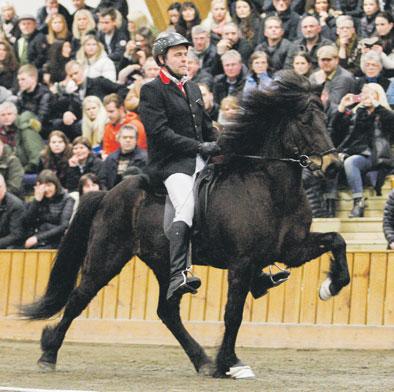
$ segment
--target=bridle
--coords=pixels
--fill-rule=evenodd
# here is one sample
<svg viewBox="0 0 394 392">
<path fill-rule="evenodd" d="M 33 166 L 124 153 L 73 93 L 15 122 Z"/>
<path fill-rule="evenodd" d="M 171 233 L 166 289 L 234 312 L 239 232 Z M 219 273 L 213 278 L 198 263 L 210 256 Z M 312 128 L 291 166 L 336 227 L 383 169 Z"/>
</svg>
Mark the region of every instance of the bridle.
<svg viewBox="0 0 394 392">
<path fill-rule="evenodd" d="M 308 168 L 313 171 L 320 170 L 322 169 L 323 161 L 323 157 L 331 153 L 335 153 L 337 151 L 336 148 L 332 148 L 325 151 L 318 153 L 313 152 L 308 155 L 304 154 L 301 155 L 297 158 L 283 158 L 265 157 L 261 156 L 251 155 L 236 154 L 237 157 L 256 160 L 274 161 L 278 161 L 298 164 L 303 168 Z M 310 156 L 316 156 L 320 158 L 320 165 L 317 165 L 318 167 L 314 169 L 310 167 L 315 163 L 311 160 Z"/>
</svg>

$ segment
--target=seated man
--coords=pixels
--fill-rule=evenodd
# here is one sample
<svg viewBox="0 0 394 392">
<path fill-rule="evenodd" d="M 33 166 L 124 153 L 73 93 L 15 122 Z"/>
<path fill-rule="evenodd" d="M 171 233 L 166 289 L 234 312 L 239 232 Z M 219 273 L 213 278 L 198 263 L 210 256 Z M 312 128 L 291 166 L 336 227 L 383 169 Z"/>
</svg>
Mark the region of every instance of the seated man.
<svg viewBox="0 0 394 392">
<path fill-rule="evenodd" d="M 142 150 L 137 147 L 137 142 L 138 132 L 136 127 L 131 124 L 125 124 L 120 129 L 116 137 L 120 145 L 119 149 L 109 155 L 104 161 L 101 174 L 102 181 L 108 190 L 112 188 L 121 181 L 128 174 L 138 173 L 140 169 L 146 165 L 147 159 L 147 155 L 146 151 Z"/>
<path fill-rule="evenodd" d="M 20 193 L 21 189 L 24 170 L 21 163 L 19 159 L 14 155 L 10 146 L 4 144 L 0 138 L 0 173 L 3 177 L 7 185 L 8 191 L 16 195 Z"/>
<path fill-rule="evenodd" d="M 21 246 L 24 238 L 23 222 L 23 218 L 25 211 L 24 203 L 17 197 L 11 193 L 7 192 L 7 188 L 4 177 L 0 174 L 0 249 L 13 248 L 17 248 Z"/>
<path fill-rule="evenodd" d="M 213 82 L 213 76 L 206 70 L 202 69 L 200 65 L 200 61 L 195 53 L 189 50 L 188 55 L 188 75 L 189 79 L 193 81 L 195 83 L 203 83 L 207 84 L 210 88 L 212 88 Z"/>
</svg>

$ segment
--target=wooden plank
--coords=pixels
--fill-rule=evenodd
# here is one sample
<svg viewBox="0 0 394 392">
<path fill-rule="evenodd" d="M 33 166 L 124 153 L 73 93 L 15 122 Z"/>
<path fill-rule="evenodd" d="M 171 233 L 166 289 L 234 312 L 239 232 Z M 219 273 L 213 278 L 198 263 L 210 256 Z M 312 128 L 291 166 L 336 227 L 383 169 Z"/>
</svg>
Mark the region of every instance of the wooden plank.
<svg viewBox="0 0 394 392">
<path fill-rule="evenodd" d="M 200 278 L 202 282 L 202 284 L 197 294 L 192 296 L 191 299 L 190 307 L 189 320 L 198 321 L 203 321 L 205 312 L 206 290 L 208 286 L 208 268 L 204 266 L 193 266 L 193 270 L 194 274 Z"/>
<path fill-rule="evenodd" d="M 152 270 L 150 268 L 148 275 L 147 292 L 146 310 L 145 319 L 148 320 L 158 320 L 157 311 L 158 302 L 159 298 L 159 285 L 157 280 Z"/>
<path fill-rule="evenodd" d="M 267 322 L 279 323 L 283 321 L 284 306 L 285 300 L 285 289 L 286 283 L 270 289 L 268 293 L 268 307 Z M 276 270 L 274 267 L 272 272 L 276 274 Z"/>
<path fill-rule="evenodd" d="M 298 323 L 299 321 L 300 310 L 301 296 L 301 292 L 300 287 L 301 287 L 303 271 L 302 268 L 291 268 L 291 274 L 288 280 L 285 285 L 284 311 L 283 321 L 287 323 Z"/>
<path fill-rule="evenodd" d="M 221 300 L 220 305 L 219 320 L 223 322 L 224 318 L 225 310 L 228 298 L 228 274 L 227 270 L 223 270 L 222 272 L 221 289 Z"/>
<path fill-rule="evenodd" d="M 122 319 L 128 319 L 129 317 L 131 304 L 132 292 L 132 278 L 133 280 L 132 271 L 132 266 L 133 262 L 130 262 L 125 265 L 119 276 L 119 292 L 118 303 L 117 318 Z"/>
<path fill-rule="evenodd" d="M 368 299 L 367 308 L 367 324 L 374 325 L 383 325 L 384 312 L 385 288 L 386 281 L 387 259 L 387 253 L 372 253 L 371 258 L 369 281 Z"/>
<path fill-rule="evenodd" d="M 301 296 L 300 319 L 300 323 L 315 323 L 316 317 L 316 309 L 318 297 L 318 288 L 319 266 L 318 260 L 313 260 L 303 266 L 303 274 L 301 286 Z"/>
<path fill-rule="evenodd" d="M 9 290 L 11 271 L 11 266 L 12 252 L 4 251 L 0 251 L 0 317 L 6 315 L 7 313 Z"/>
<path fill-rule="evenodd" d="M 24 273 L 24 278 L 22 284 L 22 295 L 21 300 L 23 304 L 25 304 L 33 302 L 35 294 L 36 279 L 37 273 L 38 262 L 39 252 L 25 252 Z"/>
<path fill-rule="evenodd" d="M 367 305 L 368 287 L 368 280 L 370 269 L 370 253 L 355 253 L 353 265 L 353 278 L 351 294 L 350 319 L 350 324 L 365 324 L 366 322 Z"/>
<path fill-rule="evenodd" d="M 119 280 L 119 276 L 117 275 L 109 282 L 107 286 L 104 287 L 103 310 L 102 318 L 107 319 L 112 319 L 112 318 L 116 319 L 117 306 L 118 302 L 118 292 Z"/>
<path fill-rule="evenodd" d="M 18 306 L 21 304 L 22 291 L 24 275 L 23 276 L 24 269 L 25 253 L 21 251 L 12 252 L 11 271 L 9 291 L 9 298 L 7 306 L 6 315 L 16 315 Z"/>
<path fill-rule="evenodd" d="M 222 298 L 222 277 L 223 271 L 212 267 L 208 267 L 208 275 L 206 295 L 206 304 L 205 315 L 204 320 L 217 321 L 220 319 L 220 309 Z"/>
<path fill-rule="evenodd" d="M 54 254 L 47 252 L 39 252 L 37 267 L 36 283 L 35 290 L 35 299 L 43 295 L 47 286 L 51 268 L 54 257 Z"/>
<path fill-rule="evenodd" d="M 389 252 L 388 255 L 387 271 L 386 278 L 386 288 L 384 308 L 384 325 L 394 325 L 394 283 L 393 285 L 394 279 L 394 252 Z"/>
<path fill-rule="evenodd" d="M 351 278 L 350 284 L 345 287 L 341 291 L 338 295 L 334 297 L 333 302 L 334 302 L 333 309 L 333 324 L 349 324 L 350 312 L 351 290 L 353 279 Z M 352 278 L 353 266 L 353 259 L 354 253 L 347 253 L 347 257 L 349 273 Z"/>
<path fill-rule="evenodd" d="M 141 261 L 139 260 L 135 262 L 133 285 L 132 303 L 131 310 L 131 319 L 144 319 L 145 315 L 146 303 L 146 289 L 148 273 L 148 267 Z"/>
<path fill-rule="evenodd" d="M 317 303 L 316 324 L 331 324 L 333 317 L 333 300 L 331 299 L 327 301 L 323 301 L 318 299 Z M 327 278 L 327 274 L 330 269 L 330 263 L 331 253 L 326 253 L 320 257 L 319 276 L 319 288 L 323 281 Z"/>
</svg>

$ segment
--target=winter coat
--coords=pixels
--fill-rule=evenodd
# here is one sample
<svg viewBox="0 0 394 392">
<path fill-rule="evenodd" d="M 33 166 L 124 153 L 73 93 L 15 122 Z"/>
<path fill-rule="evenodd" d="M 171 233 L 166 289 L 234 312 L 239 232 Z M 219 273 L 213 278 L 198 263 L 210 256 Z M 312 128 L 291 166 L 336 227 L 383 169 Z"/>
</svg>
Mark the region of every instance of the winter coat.
<svg viewBox="0 0 394 392">
<path fill-rule="evenodd" d="M 19 194 L 21 188 L 24 171 L 23 167 L 19 159 L 13 154 L 10 146 L 4 145 L 3 153 L 0 157 L 0 174 L 4 177 L 7 187 L 8 192 L 15 194 Z"/>
<path fill-rule="evenodd" d="M 286 67 L 291 68 L 291 57 L 294 52 L 293 49 L 293 44 L 288 40 L 284 38 L 278 44 L 273 47 L 269 45 L 267 40 L 265 40 L 256 47 L 256 51 L 263 51 L 267 54 L 269 59 L 270 71 L 273 73 Z"/>
<path fill-rule="evenodd" d="M 214 85 L 213 89 L 214 101 L 220 105 L 221 100 L 227 96 L 231 95 L 235 96 L 241 93 L 244 87 L 245 82 L 246 78 L 246 72 L 244 68 L 243 68 L 236 81 L 234 85 L 230 85 L 227 80 L 227 76 L 225 74 L 217 75 L 214 79 Z M 229 95 L 230 87 L 234 87 L 233 88 Z"/>
<path fill-rule="evenodd" d="M 114 63 L 104 52 L 103 55 L 93 63 L 88 62 L 86 67 L 86 71 L 85 76 L 89 78 L 94 78 L 103 77 L 110 80 L 110 81 L 115 82 L 116 80 L 116 68 Z"/>
<path fill-rule="evenodd" d="M 64 233 L 69 223 L 72 214 L 74 201 L 75 200 L 62 190 L 56 195 L 50 199 L 43 197 L 45 198 L 41 201 L 34 200 L 27 205 L 27 210 L 24 216 L 24 224 L 26 228 L 28 237 L 32 236 L 36 236 L 38 240 L 38 247 L 50 247 L 57 248 Z"/>
<path fill-rule="evenodd" d="M 25 212 L 25 207 L 22 201 L 14 195 L 8 192 L 6 192 L 4 199 L 0 203 L 0 249 L 4 249 L 8 247 L 17 247 L 21 245 L 24 239 L 23 219 Z"/>
</svg>

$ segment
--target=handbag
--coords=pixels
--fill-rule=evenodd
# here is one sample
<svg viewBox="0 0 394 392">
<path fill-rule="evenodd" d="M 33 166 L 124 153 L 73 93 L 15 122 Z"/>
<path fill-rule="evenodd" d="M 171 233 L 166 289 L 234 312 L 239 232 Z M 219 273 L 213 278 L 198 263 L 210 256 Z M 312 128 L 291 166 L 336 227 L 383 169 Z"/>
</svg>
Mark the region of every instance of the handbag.
<svg viewBox="0 0 394 392">
<path fill-rule="evenodd" d="M 372 158 L 372 168 L 377 169 L 383 166 L 390 167 L 392 166 L 392 159 L 391 148 L 389 140 L 384 136 L 380 124 L 380 120 L 378 115 L 374 122 L 374 129 L 371 146 Z"/>
</svg>

